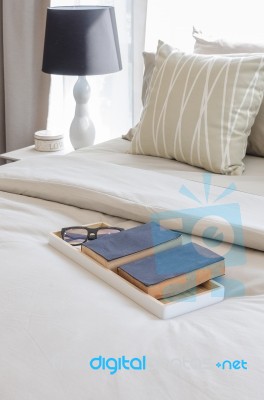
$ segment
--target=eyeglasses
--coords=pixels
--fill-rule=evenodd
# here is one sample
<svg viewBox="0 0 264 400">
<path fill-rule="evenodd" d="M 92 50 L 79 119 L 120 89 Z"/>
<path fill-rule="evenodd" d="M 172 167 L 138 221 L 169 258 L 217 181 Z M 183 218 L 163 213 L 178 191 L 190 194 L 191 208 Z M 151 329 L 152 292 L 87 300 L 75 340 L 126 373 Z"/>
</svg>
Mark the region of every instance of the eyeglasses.
<svg viewBox="0 0 264 400">
<path fill-rule="evenodd" d="M 124 230 L 123 228 L 115 227 L 105 227 L 91 228 L 80 226 L 74 226 L 72 227 L 66 227 L 61 229 L 61 238 L 68 243 L 73 246 L 78 246 L 82 244 L 88 240 L 92 240 L 96 239 L 105 235 L 118 233 Z"/>
</svg>

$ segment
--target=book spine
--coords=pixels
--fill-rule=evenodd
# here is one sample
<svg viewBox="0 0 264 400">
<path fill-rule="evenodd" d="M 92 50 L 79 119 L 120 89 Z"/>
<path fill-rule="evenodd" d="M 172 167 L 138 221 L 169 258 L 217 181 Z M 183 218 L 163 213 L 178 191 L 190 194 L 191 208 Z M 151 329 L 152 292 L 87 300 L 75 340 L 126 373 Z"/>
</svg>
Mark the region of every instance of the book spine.
<svg viewBox="0 0 264 400">
<path fill-rule="evenodd" d="M 155 285 L 147 286 L 141 282 L 135 279 L 130 275 L 121 269 L 118 269 L 118 274 L 128 281 L 133 284 L 146 293 L 157 299 L 161 299 L 166 298 L 177 295 L 195 287 L 214 278 L 218 276 L 224 275 L 225 271 L 225 265 L 223 260 L 222 260 L 209 266 L 196 270 L 190 272 L 167 280 Z"/>
<path fill-rule="evenodd" d="M 105 258 L 84 246 L 81 247 L 81 252 L 92 258 L 99 263 L 105 267 L 117 272 L 117 267 L 124 265 L 131 262 L 136 261 L 143 258 L 168 250 L 181 245 L 182 241 L 181 236 L 177 238 L 169 241 L 142 251 L 135 253 L 109 261 L 108 262 Z"/>
<path fill-rule="evenodd" d="M 219 276 L 224 275 L 225 271 L 225 265 L 223 260 L 220 261 L 205 267 L 190 272 L 171 279 L 166 280 L 158 284 L 146 287 L 146 292 L 157 299 L 160 299 L 168 297 L 179 294 L 183 292 L 199 285 L 209 280 Z"/>
</svg>

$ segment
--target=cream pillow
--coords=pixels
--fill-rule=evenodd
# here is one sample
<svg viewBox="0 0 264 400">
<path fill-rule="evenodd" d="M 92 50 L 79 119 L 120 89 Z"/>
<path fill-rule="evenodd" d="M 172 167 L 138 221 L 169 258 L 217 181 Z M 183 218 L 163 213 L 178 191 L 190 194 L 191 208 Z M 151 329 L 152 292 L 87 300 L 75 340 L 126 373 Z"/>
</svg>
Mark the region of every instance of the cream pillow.
<svg viewBox="0 0 264 400">
<path fill-rule="evenodd" d="M 239 42 L 229 41 L 223 38 L 215 38 L 208 36 L 204 35 L 199 29 L 193 28 L 193 36 L 195 40 L 194 48 L 194 52 L 201 54 L 214 54 L 247 53 L 264 53 L 264 43 L 259 43 Z M 263 101 L 260 108 L 259 112 L 256 117 L 255 121 L 252 127 L 250 135 L 248 141 L 247 153 L 250 154 L 264 157 L 264 101 Z"/>
<path fill-rule="evenodd" d="M 195 40 L 194 48 L 194 52 L 201 54 L 217 54 L 240 53 L 264 53 L 264 43 L 237 42 L 235 41 L 229 40 L 225 38 L 219 38 L 211 36 L 205 34 L 200 30 L 194 27 L 193 28 L 193 36 Z"/>
<path fill-rule="evenodd" d="M 174 159 L 218 173 L 240 175 L 244 169 L 243 159 L 245 155 L 248 135 L 262 101 L 264 86 L 264 59 L 261 55 L 241 56 L 218 56 L 191 54 L 182 53 L 166 44 L 159 42 L 154 70 L 150 84 L 147 102 L 144 108 L 132 142 L 131 152 L 135 154 L 144 154 Z"/>
<path fill-rule="evenodd" d="M 144 68 L 143 80 L 142 91 L 142 102 L 143 106 L 145 106 L 148 92 L 148 90 L 155 65 L 155 53 L 149 52 L 143 52 Z"/>
<path fill-rule="evenodd" d="M 150 82 L 155 65 L 155 53 L 149 52 L 143 52 L 144 68 L 143 80 L 141 97 L 142 101 L 142 105 L 145 106 L 148 92 L 148 87 L 149 89 Z M 136 129 L 137 126 L 130 128 L 128 132 L 126 134 L 122 135 L 122 138 L 130 141 L 133 139 Z"/>
</svg>

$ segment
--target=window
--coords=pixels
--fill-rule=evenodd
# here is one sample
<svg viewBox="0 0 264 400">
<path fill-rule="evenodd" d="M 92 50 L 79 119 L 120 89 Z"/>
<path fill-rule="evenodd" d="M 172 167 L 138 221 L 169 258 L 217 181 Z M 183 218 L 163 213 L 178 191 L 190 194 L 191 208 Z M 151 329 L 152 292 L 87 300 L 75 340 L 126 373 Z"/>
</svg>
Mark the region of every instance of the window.
<svg viewBox="0 0 264 400">
<path fill-rule="evenodd" d="M 128 131 L 134 123 L 138 116 L 140 105 L 140 90 L 133 90 L 140 85 L 142 74 L 142 53 L 144 44 L 146 0 L 122 0 L 102 1 L 96 1 L 96 5 L 110 5 L 115 7 L 115 11 L 117 23 L 123 68 L 120 72 L 108 75 L 92 76 L 87 77 L 91 90 L 91 97 L 89 101 L 89 113 L 95 125 L 96 131 L 96 143 L 120 136 Z M 48 129 L 50 129 L 62 132 L 67 132 L 65 136 L 67 138 L 70 125 L 74 115 L 75 103 L 72 92 L 73 86 L 77 78 L 75 77 L 57 76 L 53 75 L 50 94 L 49 106 Z M 80 0 L 71 1 L 51 0 L 51 6 L 74 5 L 85 5 L 94 4 L 94 1 Z M 142 16 L 141 21 L 137 19 L 138 14 Z M 135 60 L 135 54 L 139 56 L 139 61 Z"/>
<path fill-rule="evenodd" d="M 263 4 L 262 0 L 252 0 L 248 1 L 234 0 L 187 0 L 180 2 L 173 0 L 148 0 L 146 38 L 146 50 L 152 51 L 156 49 L 158 39 L 162 40 L 173 46 L 180 48 L 186 51 L 192 51 L 194 42 L 192 38 L 192 27 L 194 26 L 209 34 L 240 40 L 248 41 L 252 40 L 260 42 L 264 42 L 263 12 L 262 14 Z"/>
</svg>

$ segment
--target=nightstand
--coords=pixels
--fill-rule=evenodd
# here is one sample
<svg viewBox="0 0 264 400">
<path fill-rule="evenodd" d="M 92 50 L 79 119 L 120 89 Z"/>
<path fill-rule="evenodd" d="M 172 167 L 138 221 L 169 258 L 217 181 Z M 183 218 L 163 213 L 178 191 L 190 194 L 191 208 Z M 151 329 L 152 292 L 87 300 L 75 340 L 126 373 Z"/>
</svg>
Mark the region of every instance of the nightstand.
<svg viewBox="0 0 264 400">
<path fill-rule="evenodd" d="M 50 155 L 64 155 L 74 151 L 73 147 L 70 145 L 65 146 L 64 150 L 57 151 L 45 152 L 35 150 L 35 146 L 33 145 L 27 147 L 12 151 L 1 154 L 0 153 L 0 158 L 4 159 L 8 162 L 12 161 L 16 161 L 31 157 L 40 157 Z"/>
</svg>

